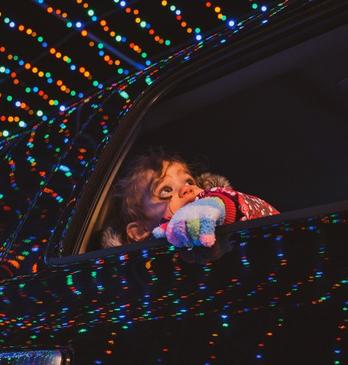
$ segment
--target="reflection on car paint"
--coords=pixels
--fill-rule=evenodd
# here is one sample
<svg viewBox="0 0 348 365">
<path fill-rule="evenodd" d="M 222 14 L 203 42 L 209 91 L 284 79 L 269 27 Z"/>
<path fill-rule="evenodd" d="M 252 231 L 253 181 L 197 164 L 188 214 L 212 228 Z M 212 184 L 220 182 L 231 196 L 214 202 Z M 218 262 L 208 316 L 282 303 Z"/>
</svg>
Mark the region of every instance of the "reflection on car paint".
<svg viewBox="0 0 348 365">
<path fill-rule="evenodd" d="M 260 359 L 271 360 L 280 355 L 276 348 L 278 342 L 291 331 L 294 323 L 299 327 L 295 333 L 300 339 L 310 330 L 311 336 L 329 338 L 330 353 L 325 355 L 339 358 L 341 349 L 346 340 L 347 302 L 346 287 L 348 283 L 347 270 L 344 257 L 345 245 L 342 233 L 347 233 L 347 212 L 289 223 L 283 223 L 255 229 L 238 231 L 213 252 L 209 249 L 197 248 L 191 251 L 178 250 L 166 245 L 142 250 L 131 251 L 121 255 L 114 253 L 104 258 L 92 259 L 84 264 L 58 267 L 50 272 L 44 271 L 33 276 L 14 279 L 0 287 L 3 309 L 0 315 L 1 336 L 0 343 L 7 344 L 10 338 L 12 348 L 24 343 L 30 349 L 44 343 L 48 346 L 70 346 L 79 349 L 79 342 L 92 343 L 96 333 L 106 336 L 103 349 L 97 344 L 86 352 L 76 354 L 88 364 L 103 363 L 108 358 L 117 358 L 122 355 L 123 347 L 118 345 L 134 340 L 150 327 L 159 330 L 151 336 L 141 337 L 142 344 L 134 354 L 129 354 L 129 363 L 135 362 L 144 357 L 151 363 L 156 363 L 155 359 L 177 363 L 179 355 L 172 354 L 176 347 L 191 347 L 190 364 L 210 363 L 219 352 L 221 364 L 233 360 L 233 352 L 221 353 L 221 347 L 235 341 L 236 346 L 251 346 L 245 334 L 237 332 L 245 327 L 245 321 L 250 321 L 250 340 L 256 340 L 253 352 L 242 356 L 245 360 Z M 155 323 L 180 322 L 183 338 L 171 338 L 175 333 L 162 333 Z M 152 340 L 158 336 L 167 338 L 167 342 Z M 317 359 L 316 355 L 312 347 L 310 360 Z M 291 349 L 282 350 L 287 357 Z M 304 314 L 309 322 L 300 320 Z M 185 336 L 190 337 L 190 342 L 186 344 Z"/>
</svg>

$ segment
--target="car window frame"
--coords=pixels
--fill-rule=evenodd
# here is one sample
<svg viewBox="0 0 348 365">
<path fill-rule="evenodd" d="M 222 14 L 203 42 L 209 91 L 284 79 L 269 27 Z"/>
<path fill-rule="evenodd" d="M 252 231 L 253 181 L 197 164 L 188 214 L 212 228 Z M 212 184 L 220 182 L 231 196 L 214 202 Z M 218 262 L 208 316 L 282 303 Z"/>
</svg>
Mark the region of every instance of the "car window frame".
<svg viewBox="0 0 348 365">
<path fill-rule="evenodd" d="M 216 67 L 211 74 L 215 79 L 226 72 L 227 67 L 232 72 L 239 70 L 257 61 L 274 54 L 315 36 L 331 29 L 340 25 L 336 20 L 320 17 L 321 22 L 314 25 L 312 19 L 303 19 L 301 16 L 297 23 L 292 23 L 290 15 L 290 21 L 287 17 L 267 28 L 257 28 L 260 34 L 254 32 L 244 35 L 236 42 L 226 48 L 209 49 L 207 53 L 193 62 L 181 65 L 173 72 L 165 75 L 157 82 L 147 88 L 135 102 L 130 111 L 123 117 L 122 125 L 110 139 L 93 175 L 94 182 L 87 185 L 86 189 L 63 242 L 69 242 L 64 248 L 74 246 L 73 250 L 62 257 L 51 257 L 46 251 L 45 258 L 46 264 L 50 266 L 84 261 L 96 257 L 101 257 L 116 253 L 120 255 L 127 251 L 160 245 L 164 245 L 163 241 L 146 240 L 140 244 L 132 244 L 116 248 L 101 249 L 91 252 L 79 253 L 81 245 L 93 228 L 98 209 L 103 203 L 118 172 L 126 156 L 141 130 L 145 114 L 160 101 L 179 84 L 188 78 L 201 73 L 209 68 Z M 233 231 L 240 229 L 253 228 L 266 223 L 270 220 L 275 224 L 288 219 L 306 217 L 307 210 L 285 212 L 278 216 L 261 218 L 263 222 L 236 222 Z M 333 203 L 334 210 L 338 208 L 344 210 L 348 202 L 338 202 L 344 204 Z M 297 29 L 299 23 L 309 23 L 308 29 L 304 32 Z M 321 205 L 317 210 L 330 209 L 328 204 L 324 209 Z M 291 23 L 288 27 L 284 27 L 284 21 Z M 224 63 L 228 59 L 232 60 L 226 67 Z M 233 59 L 233 55 L 240 56 L 237 60 Z M 339 13 L 336 9 L 336 15 L 340 20 Z M 88 211 L 84 218 L 81 216 Z M 296 18 L 298 14 L 291 14 Z M 239 227 L 240 223 L 244 228 Z M 273 37 L 274 41 L 270 42 Z M 313 208 L 309 208 L 313 212 Z"/>
</svg>

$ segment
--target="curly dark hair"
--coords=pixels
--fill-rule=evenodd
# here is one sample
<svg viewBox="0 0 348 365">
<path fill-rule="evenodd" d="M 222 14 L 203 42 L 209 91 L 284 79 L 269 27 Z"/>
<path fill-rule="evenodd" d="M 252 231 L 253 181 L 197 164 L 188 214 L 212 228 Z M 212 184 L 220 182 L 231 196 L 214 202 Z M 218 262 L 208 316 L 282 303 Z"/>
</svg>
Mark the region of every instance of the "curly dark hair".
<svg viewBox="0 0 348 365">
<path fill-rule="evenodd" d="M 130 243 L 126 232 L 126 228 L 129 223 L 135 221 L 147 221 L 148 217 L 144 207 L 144 198 L 147 193 L 151 194 L 154 181 L 161 177 L 164 172 L 163 167 L 163 162 L 169 162 L 169 166 L 174 163 L 178 162 L 184 164 L 190 170 L 186 162 L 179 155 L 169 155 L 161 150 L 159 151 L 152 151 L 147 154 L 141 155 L 134 159 L 127 169 L 125 176 L 118 180 L 114 186 L 115 196 L 117 198 L 119 206 L 118 213 L 118 217 L 115 217 L 115 227 L 120 239 L 121 243 Z"/>
</svg>

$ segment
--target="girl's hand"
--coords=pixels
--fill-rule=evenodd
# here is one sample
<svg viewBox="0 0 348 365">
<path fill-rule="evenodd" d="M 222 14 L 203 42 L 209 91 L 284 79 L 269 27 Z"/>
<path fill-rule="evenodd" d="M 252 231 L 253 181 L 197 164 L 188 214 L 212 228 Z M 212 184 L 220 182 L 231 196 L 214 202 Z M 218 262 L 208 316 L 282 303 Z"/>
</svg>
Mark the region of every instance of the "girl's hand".
<svg viewBox="0 0 348 365">
<path fill-rule="evenodd" d="M 223 224 L 225 217 L 225 206 L 222 200 L 217 197 L 207 197 L 195 201 L 186 205 L 178 210 L 170 220 L 165 231 L 162 227 L 158 227 L 153 230 L 153 233 L 156 238 L 166 237 L 168 241 L 177 247 L 187 247 L 200 246 L 211 247 L 215 242 L 215 227 Z"/>
</svg>

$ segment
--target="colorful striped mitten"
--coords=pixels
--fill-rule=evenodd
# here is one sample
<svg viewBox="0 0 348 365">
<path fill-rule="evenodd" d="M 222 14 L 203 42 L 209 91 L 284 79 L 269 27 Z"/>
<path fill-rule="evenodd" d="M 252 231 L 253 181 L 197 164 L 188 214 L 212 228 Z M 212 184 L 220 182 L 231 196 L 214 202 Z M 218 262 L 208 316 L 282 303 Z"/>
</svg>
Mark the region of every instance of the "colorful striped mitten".
<svg viewBox="0 0 348 365">
<path fill-rule="evenodd" d="M 224 223 L 226 212 L 225 206 L 221 198 L 215 197 L 207 197 L 205 198 L 199 199 L 184 206 L 177 211 L 173 216 L 166 227 L 162 225 L 153 230 L 153 235 L 157 238 L 162 238 L 166 237 L 168 241 L 177 247 L 187 247 L 200 246 L 211 247 L 215 242 L 215 227 Z"/>
</svg>

